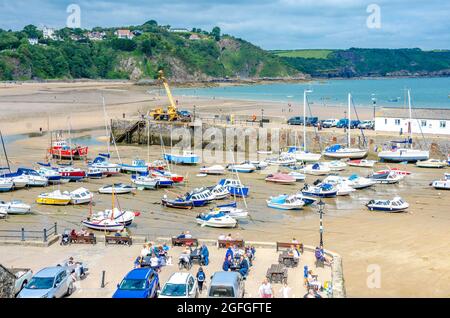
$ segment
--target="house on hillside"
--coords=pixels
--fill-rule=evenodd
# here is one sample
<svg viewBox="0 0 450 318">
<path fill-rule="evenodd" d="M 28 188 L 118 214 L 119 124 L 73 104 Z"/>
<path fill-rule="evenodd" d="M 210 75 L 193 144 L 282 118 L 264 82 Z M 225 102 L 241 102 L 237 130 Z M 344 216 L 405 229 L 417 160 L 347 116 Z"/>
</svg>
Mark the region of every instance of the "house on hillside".
<svg viewBox="0 0 450 318">
<path fill-rule="evenodd" d="M 106 33 L 104 32 L 98 32 L 94 31 L 92 32 L 88 32 L 86 35 L 89 40 L 94 41 L 101 41 L 106 37 Z"/>
<path fill-rule="evenodd" d="M 50 28 L 46 26 L 44 26 L 42 30 L 43 34 L 43 38 L 46 39 L 56 40 L 57 38 L 55 34 L 55 30 L 54 28 Z"/>
<path fill-rule="evenodd" d="M 119 29 L 121 30 L 117 30 L 114 34 L 120 39 L 127 39 L 132 40 L 134 38 L 134 34 L 129 30 L 125 29 Z"/>
<path fill-rule="evenodd" d="M 171 27 L 170 32 L 175 33 L 190 33 L 190 31 L 184 28 L 172 28 Z"/>
<path fill-rule="evenodd" d="M 39 44 L 39 42 L 37 38 L 28 38 L 28 41 L 30 45 L 35 45 Z"/>
<path fill-rule="evenodd" d="M 412 122 L 409 118 L 409 112 L 407 109 L 389 108 L 382 108 L 375 114 L 375 131 L 392 132 L 408 134 L 410 130 L 415 134 L 427 134 L 450 135 L 450 109 L 432 109 L 428 108 L 414 109 L 412 111 Z"/>
<path fill-rule="evenodd" d="M 193 41 L 197 40 L 201 40 L 201 37 L 197 34 L 193 33 L 195 34 L 191 34 L 189 38 L 189 40 L 195 40 Z"/>
<path fill-rule="evenodd" d="M 15 275 L 2 265 L 0 263 L 0 299 L 3 298 L 14 298 L 15 281 L 16 279 Z"/>
</svg>

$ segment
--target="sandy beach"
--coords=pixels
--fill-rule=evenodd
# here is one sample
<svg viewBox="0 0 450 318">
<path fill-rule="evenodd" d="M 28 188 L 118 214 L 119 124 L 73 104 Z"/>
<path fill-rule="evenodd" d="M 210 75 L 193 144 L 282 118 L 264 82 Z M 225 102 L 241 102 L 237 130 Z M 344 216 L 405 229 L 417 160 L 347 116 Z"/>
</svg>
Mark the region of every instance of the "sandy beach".
<svg viewBox="0 0 450 318">
<path fill-rule="evenodd" d="M 327 249 L 334 251 L 342 256 L 347 293 L 348 297 L 450 297 L 450 230 L 450 199 L 445 191 L 432 189 L 428 184 L 434 180 L 441 179 L 445 169 L 421 169 L 408 164 L 407 169 L 414 173 L 397 185 L 377 185 L 371 189 L 359 191 L 351 196 L 325 200 L 326 205 L 324 242 Z M 105 97 L 109 118 L 120 118 L 144 114 L 154 106 L 167 104 L 164 91 L 125 83 L 101 83 L 1 84 L 0 89 L 0 116 L 2 133 L 6 136 L 39 132 L 39 128 L 54 130 L 88 130 L 74 133 L 73 137 L 85 137 L 90 144 L 90 156 L 105 150 L 106 146 L 100 141 L 104 135 L 104 120 L 101 96 Z M 255 173 L 241 176 L 242 182 L 251 186 L 251 195 L 247 201 L 252 218 L 229 232 L 249 240 L 280 241 L 296 238 L 309 245 L 317 245 L 319 241 L 319 219 L 316 208 L 295 212 L 284 212 L 267 208 L 264 201 L 273 195 L 297 192 L 304 184 L 292 186 L 268 185 L 263 174 Z M 173 210 L 162 207 L 160 201 L 163 195 L 181 194 L 192 188 L 217 183 L 218 177 L 197 178 L 198 167 L 175 167 L 173 172 L 187 176 L 187 183 L 166 191 L 137 191 L 135 195 L 120 196 L 120 204 L 124 208 L 143 212 L 130 230 L 135 235 L 169 236 L 188 229 L 196 236 L 215 239 L 224 231 L 202 228 L 195 223 L 194 216 L 203 209 L 193 211 Z M 77 228 L 89 210 L 87 206 L 65 207 L 40 206 L 33 204 L 33 215 L 11 217 L 0 221 L 0 229 L 41 228 L 56 222 L 62 228 Z M 259 112 L 263 105 L 266 116 L 285 116 L 279 109 L 286 106 L 276 103 L 206 99 L 178 96 L 180 108 L 193 109 L 194 104 L 202 112 L 248 114 Z M 48 136 L 25 137 L 7 144 L 8 157 L 15 166 L 31 166 L 37 161 L 43 161 L 49 142 Z M 407 213 L 389 214 L 370 212 L 363 205 L 373 198 L 390 198 L 401 195 L 411 205 Z M 35 188 L 0 194 L 0 200 L 20 199 L 31 204 L 40 193 L 54 190 L 51 186 L 47 189 Z M 102 185 L 114 182 L 129 182 L 130 176 L 124 175 L 117 177 L 61 186 L 61 190 L 71 190 L 83 186 L 94 192 Z M 124 162 L 130 162 L 135 157 L 147 158 L 147 147 L 121 144 L 118 149 Z M 374 265 L 381 270 L 381 288 L 373 288 L 367 283 Z M 110 207 L 110 196 L 95 194 L 95 209 L 101 210 Z M 340 174 L 347 176 L 355 172 L 366 176 L 372 169 L 350 168 Z M 161 147 L 151 146 L 149 160 L 157 160 L 161 155 Z M 317 107 L 313 111 L 320 118 L 330 113 L 330 107 Z M 371 118 L 372 108 L 358 110 L 361 118 Z M 318 177 L 308 176 L 306 183 L 313 183 Z M 343 115 L 344 109 L 332 108 L 333 112 Z M 385 164 L 378 163 L 374 168 L 386 168 Z M 300 104 L 294 105 L 300 113 Z"/>
</svg>

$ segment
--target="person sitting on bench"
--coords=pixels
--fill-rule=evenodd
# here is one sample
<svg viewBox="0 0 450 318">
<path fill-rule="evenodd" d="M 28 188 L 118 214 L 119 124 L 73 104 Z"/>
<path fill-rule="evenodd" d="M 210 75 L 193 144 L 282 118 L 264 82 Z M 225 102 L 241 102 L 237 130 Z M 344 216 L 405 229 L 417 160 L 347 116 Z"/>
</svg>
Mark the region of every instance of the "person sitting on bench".
<svg viewBox="0 0 450 318">
<path fill-rule="evenodd" d="M 227 257 L 229 258 L 226 258 L 223 264 L 222 270 L 226 272 L 230 270 L 230 268 L 233 264 L 232 257 L 230 256 Z"/>
<path fill-rule="evenodd" d="M 201 247 L 201 255 L 203 262 L 205 266 L 208 266 L 209 262 L 209 251 L 206 245 L 206 244 L 203 243 Z"/>
<path fill-rule="evenodd" d="M 326 257 L 324 253 L 324 251 L 322 247 L 316 247 L 315 252 L 315 257 L 317 261 L 322 262 L 325 264 L 330 265 L 331 265 L 331 261 L 329 261 Z"/>
<path fill-rule="evenodd" d="M 249 264 L 247 260 L 244 256 L 241 256 L 240 260 L 239 269 L 239 273 L 243 276 L 241 277 L 246 278 L 248 274 L 249 268 Z"/>
</svg>

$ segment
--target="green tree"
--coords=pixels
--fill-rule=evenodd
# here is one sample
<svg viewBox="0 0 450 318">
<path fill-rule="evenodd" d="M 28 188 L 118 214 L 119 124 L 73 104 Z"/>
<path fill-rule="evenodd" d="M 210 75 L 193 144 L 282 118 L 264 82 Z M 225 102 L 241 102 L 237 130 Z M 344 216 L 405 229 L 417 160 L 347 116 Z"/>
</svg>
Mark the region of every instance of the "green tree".
<svg viewBox="0 0 450 318">
<path fill-rule="evenodd" d="M 42 31 L 39 31 L 36 26 L 32 25 L 28 25 L 23 28 L 23 32 L 29 37 L 27 38 L 42 38 Z"/>
<path fill-rule="evenodd" d="M 111 41 L 111 45 L 113 49 L 118 50 L 130 52 L 135 50 L 137 46 L 137 45 L 133 40 L 125 39 L 114 39 Z"/>
<path fill-rule="evenodd" d="M 217 41 L 219 41 L 221 36 L 221 29 L 217 26 L 212 29 L 211 34 L 215 39 Z"/>
</svg>

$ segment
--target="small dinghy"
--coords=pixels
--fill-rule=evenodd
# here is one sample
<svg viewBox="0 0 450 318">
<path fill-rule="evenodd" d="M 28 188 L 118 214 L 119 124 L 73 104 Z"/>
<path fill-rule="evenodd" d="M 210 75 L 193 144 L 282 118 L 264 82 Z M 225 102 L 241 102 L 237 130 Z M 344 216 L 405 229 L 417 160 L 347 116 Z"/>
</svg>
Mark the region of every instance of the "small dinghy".
<svg viewBox="0 0 450 318">
<path fill-rule="evenodd" d="M 319 201 L 318 199 L 311 196 L 307 196 L 300 192 L 294 195 L 298 199 L 302 200 L 304 202 L 304 206 L 309 206 L 313 204 L 318 202 Z"/>
<path fill-rule="evenodd" d="M 244 163 L 240 164 L 237 164 L 229 165 L 227 168 L 228 171 L 232 172 L 247 173 L 251 173 L 258 169 L 256 167 L 256 166 L 250 163 Z"/>
<path fill-rule="evenodd" d="M 370 187 L 376 184 L 376 182 L 375 181 L 368 178 L 358 176 L 357 174 L 354 174 L 349 177 L 345 179 L 344 177 L 344 180 L 348 181 L 348 185 L 355 189 L 362 189 Z"/>
<path fill-rule="evenodd" d="M 131 181 L 138 189 L 142 189 L 151 190 L 156 189 L 158 185 L 158 178 L 155 178 L 147 176 L 137 175 L 132 175 L 131 180 Z"/>
<path fill-rule="evenodd" d="M 294 178 L 295 178 L 296 182 L 301 182 L 305 181 L 306 177 L 306 175 L 302 173 L 294 171 L 290 172 L 289 171 L 288 175 Z"/>
<path fill-rule="evenodd" d="M 379 174 L 375 173 L 369 176 L 368 178 L 379 184 L 393 184 L 397 183 L 405 177 L 398 174 L 397 175 L 394 171 L 390 171 L 390 172 L 383 174 Z"/>
<path fill-rule="evenodd" d="M 94 196 L 88 189 L 84 188 L 79 188 L 69 193 L 67 192 L 62 193 L 64 194 L 68 194 L 71 198 L 70 204 L 77 205 L 84 204 L 92 202 Z"/>
<path fill-rule="evenodd" d="M 232 196 L 241 197 L 247 197 L 249 194 L 249 188 L 243 185 L 242 184 L 239 180 L 235 179 L 223 179 L 219 181 L 219 184 L 228 190 Z"/>
<path fill-rule="evenodd" d="M 89 167 L 87 173 L 87 177 L 91 179 L 102 179 L 104 177 L 103 170 L 99 168 L 91 167 Z"/>
<path fill-rule="evenodd" d="M 406 202 L 400 197 L 395 197 L 394 199 L 390 200 L 383 200 L 375 199 L 377 200 L 372 200 L 368 203 L 365 205 L 372 211 L 396 212 L 401 212 L 405 210 L 409 207 L 409 204 Z"/>
<path fill-rule="evenodd" d="M 351 194 L 351 193 L 356 191 L 354 188 L 350 186 L 350 182 L 339 176 L 329 176 L 323 180 L 323 184 L 324 183 L 332 184 L 337 190 L 337 196 L 346 196 Z"/>
<path fill-rule="evenodd" d="M 107 185 L 99 189 L 98 192 L 102 194 L 112 194 L 113 192 L 116 194 L 127 194 L 132 192 L 136 190 L 136 188 L 132 187 L 132 186 L 121 183 L 117 183 L 119 184 L 109 185 Z"/>
<path fill-rule="evenodd" d="M 214 197 L 214 200 L 222 200 L 227 198 L 230 197 L 230 192 L 224 187 L 220 185 L 215 185 L 217 186 L 208 187 Z"/>
<path fill-rule="evenodd" d="M 145 161 L 146 160 L 138 159 L 134 159 L 131 164 L 122 164 L 120 165 L 121 169 L 122 172 L 127 173 L 144 173 L 148 172 L 148 167 Z"/>
<path fill-rule="evenodd" d="M 137 215 L 135 212 L 127 211 L 122 211 L 117 208 L 114 208 L 114 211 L 110 210 L 104 210 L 96 213 L 91 216 L 90 220 L 93 221 L 100 221 L 106 219 L 110 219 L 127 227 L 131 225 Z"/>
<path fill-rule="evenodd" d="M 443 160 L 433 159 L 429 159 L 427 160 L 421 161 L 417 161 L 416 164 L 417 167 L 426 168 L 443 168 L 447 166 L 447 162 Z"/>
<path fill-rule="evenodd" d="M 288 166 L 296 164 L 297 160 L 296 159 L 292 154 L 286 153 L 282 153 L 280 156 L 272 158 L 267 159 L 266 161 L 268 165 L 279 166 Z"/>
<path fill-rule="evenodd" d="M 0 208 L 1 208 L 5 209 L 8 214 L 26 214 L 31 212 L 31 206 L 22 202 L 22 201 L 17 200 L 13 200 L 9 202 L 4 201 L 0 201 Z"/>
<path fill-rule="evenodd" d="M 210 175 L 222 175 L 225 173 L 225 169 L 223 166 L 219 165 L 214 165 L 210 167 L 205 167 L 200 168 L 200 173 Z"/>
<path fill-rule="evenodd" d="M 248 211 L 241 209 L 237 207 L 237 202 L 233 202 L 233 203 L 221 205 L 217 205 L 215 209 L 210 212 L 214 214 L 221 213 L 223 213 L 237 220 L 242 219 L 246 219 L 248 216 Z"/>
<path fill-rule="evenodd" d="M 67 205 L 70 203 L 71 199 L 70 195 L 67 193 L 61 193 L 60 189 L 52 192 L 48 193 L 44 193 L 40 194 L 36 200 L 37 204 L 48 205 Z"/>
<path fill-rule="evenodd" d="M 270 197 L 270 199 L 266 201 L 268 207 L 276 209 L 285 210 L 297 210 L 302 209 L 305 204 L 303 200 L 299 198 L 295 195 L 289 195 L 283 194 L 285 195 L 280 195 L 276 197 Z"/>
<path fill-rule="evenodd" d="M 310 164 L 303 168 L 303 172 L 306 174 L 315 175 L 326 175 L 330 173 L 331 171 L 331 169 L 327 165 L 320 163 L 316 163 L 314 164 Z"/>
<path fill-rule="evenodd" d="M 296 178 L 286 173 L 275 173 L 277 174 L 272 174 L 268 175 L 265 179 L 266 182 L 269 182 L 283 184 L 295 184 L 296 182 Z"/>
<path fill-rule="evenodd" d="M 389 168 L 391 169 L 381 170 L 380 170 L 374 173 L 381 174 L 383 174 L 388 173 L 392 171 L 393 171 L 398 174 L 404 176 L 411 175 L 412 173 L 408 171 L 402 170 L 398 168 Z"/>
<path fill-rule="evenodd" d="M 180 197 L 179 197 L 175 199 L 168 199 L 168 198 L 165 194 L 162 200 L 162 205 L 170 208 L 183 209 L 193 209 L 194 207 L 194 205 L 192 201 L 190 200 L 186 200 L 186 198 Z"/>
<path fill-rule="evenodd" d="M 338 160 L 333 161 L 321 163 L 326 166 L 332 171 L 342 171 L 346 169 L 347 168 L 347 164 L 345 162 Z"/>
<path fill-rule="evenodd" d="M 376 162 L 377 161 L 371 160 L 362 159 L 360 160 L 351 160 L 347 161 L 347 163 L 349 166 L 362 167 L 368 168 L 372 168 Z"/>
<path fill-rule="evenodd" d="M 226 213 L 218 212 L 220 213 L 212 214 L 202 214 L 198 215 L 196 219 L 197 223 L 203 227 L 205 226 L 209 227 L 218 228 L 232 228 L 236 227 L 237 223 L 237 220 L 228 215 L 224 214 Z"/>
<path fill-rule="evenodd" d="M 8 192 L 12 190 L 13 190 L 14 184 L 13 179 L 3 178 L 1 178 L 0 181 L 0 192 Z"/>
<path fill-rule="evenodd" d="M 163 178 L 168 179 L 172 181 L 172 184 L 166 186 L 172 186 L 174 182 L 175 183 L 181 183 L 184 181 L 184 177 L 176 174 L 169 171 L 161 170 L 151 170 L 150 173 L 152 177 L 159 178 Z"/>
<path fill-rule="evenodd" d="M 325 198 L 329 198 L 336 197 L 337 195 L 337 190 L 333 185 L 325 183 L 321 183 L 323 184 L 315 185 L 310 185 L 306 184 L 304 188 L 303 188 L 301 192 L 305 195 L 309 196 Z"/>
<path fill-rule="evenodd" d="M 444 176 L 444 180 L 440 180 L 434 181 L 429 185 L 436 189 L 445 190 L 450 190 L 450 173 L 445 173 Z"/>
</svg>

